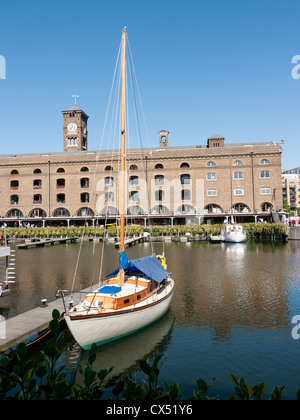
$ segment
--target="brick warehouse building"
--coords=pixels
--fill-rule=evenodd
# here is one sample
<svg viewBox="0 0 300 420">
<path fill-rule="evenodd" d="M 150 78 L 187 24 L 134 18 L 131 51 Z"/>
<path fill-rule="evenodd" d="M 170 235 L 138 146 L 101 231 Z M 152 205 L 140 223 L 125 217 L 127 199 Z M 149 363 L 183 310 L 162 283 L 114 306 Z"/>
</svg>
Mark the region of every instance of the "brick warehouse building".
<svg viewBox="0 0 300 420">
<path fill-rule="evenodd" d="M 224 137 L 217 135 L 210 137 L 205 145 L 169 147 L 169 132 L 163 129 L 159 134 L 159 144 L 157 148 L 131 149 L 127 152 L 128 163 L 127 170 L 127 178 L 128 190 L 126 208 L 128 217 L 132 223 L 181 224 L 190 224 L 223 222 L 232 213 L 238 222 L 252 222 L 262 220 L 278 220 L 278 215 L 282 210 L 281 147 L 274 141 L 265 142 L 226 144 Z M 119 153 L 115 151 L 88 151 L 87 115 L 76 104 L 62 112 L 64 121 L 63 130 L 64 151 L 60 153 L 44 153 L 4 155 L 0 156 L 1 197 L 0 216 L 9 226 L 17 226 L 19 222 L 45 226 L 49 224 L 68 225 L 88 223 L 93 224 L 103 224 L 107 218 L 111 222 L 116 222 L 119 213 L 118 168 Z"/>
</svg>

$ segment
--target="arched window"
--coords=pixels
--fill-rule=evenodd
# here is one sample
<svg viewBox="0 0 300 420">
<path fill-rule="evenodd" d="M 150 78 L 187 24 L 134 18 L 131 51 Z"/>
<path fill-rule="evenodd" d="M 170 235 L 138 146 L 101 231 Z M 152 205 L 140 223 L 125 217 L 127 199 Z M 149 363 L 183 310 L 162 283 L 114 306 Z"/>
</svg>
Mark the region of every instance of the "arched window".
<svg viewBox="0 0 300 420">
<path fill-rule="evenodd" d="M 102 210 L 100 214 L 102 215 L 100 216 L 113 216 L 118 215 L 118 212 L 116 208 L 109 206 L 102 209 Z"/>
<path fill-rule="evenodd" d="M 53 216 L 56 217 L 68 217 L 70 216 L 70 212 L 67 209 L 63 208 L 59 208 L 57 209 L 53 212 Z"/>
<path fill-rule="evenodd" d="M 138 166 L 134 164 L 130 166 L 129 170 L 138 170 Z"/>
<path fill-rule="evenodd" d="M 16 209 L 12 209 L 14 210 L 10 210 L 7 214 L 6 217 L 9 218 L 18 218 L 23 217 L 23 213 L 20 210 Z"/>
<path fill-rule="evenodd" d="M 156 164 L 154 168 L 157 169 L 162 169 L 165 167 L 161 164 L 159 163 L 157 164 Z"/>
<path fill-rule="evenodd" d="M 209 213 L 223 213 L 223 211 L 221 207 L 215 204 L 210 204 L 206 206 L 205 205 L 204 212 L 204 213 L 208 214 Z"/>
<path fill-rule="evenodd" d="M 250 212 L 250 210 L 248 206 L 242 203 L 236 203 L 238 204 L 234 204 L 233 209 L 234 212 L 242 213 L 246 213 Z"/>
<path fill-rule="evenodd" d="M 64 173 L 65 171 L 65 169 L 61 167 L 59 168 L 58 168 L 56 172 L 59 173 Z"/>
<path fill-rule="evenodd" d="M 262 159 L 260 162 L 261 165 L 269 165 L 270 163 L 271 162 L 267 159 Z"/>
<path fill-rule="evenodd" d="M 91 209 L 87 207 L 82 207 L 84 208 L 79 209 L 77 213 L 77 216 L 94 216 L 94 213 L 92 209 L 91 211 Z"/>
<path fill-rule="evenodd" d="M 243 164 L 244 163 L 240 160 L 237 160 L 233 162 L 233 165 L 236 166 L 242 166 Z"/>
<path fill-rule="evenodd" d="M 266 202 L 262 204 L 261 207 L 261 208 L 263 212 L 271 212 L 273 209 L 273 207 L 271 203 Z"/>
<path fill-rule="evenodd" d="M 212 161 L 211 161 L 207 163 L 207 167 L 212 167 L 216 166 L 216 163 Z"/>
<path fill-rule="evenodd" d="M 142 208 L 138 206 L 132 206 L 127 209 L 127 215 L 143 215 L 145 214 Z"/>
<path fill-rule="evenodd" d="M 196 214 L 196 212 L 195 208 L 190 205 L 186 204 L 183 204 L 185 205 L 182 205 L 177 209 L 176 214 Z"/>
<path fill-rule="evenodd" d="M 15 175 L 19 174 L 18 170 L 15 169 L 10 172 L 11 175 Z"/>
<path fill-rule="evenodd" d="M 38 168 L 34 170 L 33 173 L 35 174 L 39 173 L 42 173 L 41 169 L 38 169 Z"/>
<path fill-rule="evenodd" d="M 46 212 L 44 210 L 37 208 L 38 209 L 34 209 L 29 213 L 29 217 L 46 217 Z"/>
<path fill-rule="evenodd" d="M 190 166 L 187 162 L 183 162 L 180 166 L 180 168 L 189 168 Z"/>
<path fill-rule="evenodd" d="M 81 172 L 89 172 L 89 168 L 85 166 L 81 168 L 80 171 Z"/>
<path fill-rule="evenodd" d="M 161 205 L 156 205 L 158 206 L 153 207 L 151 211 L 151 214 L 154 215 L 169 215 L 170 213 L 169 209 L 165 206 Z"/>
<path fill-rule="evenodd" d="M 113 167 L 111 165 L 107 165 L 104 170 L 107 171 L 113 171 Z"/>
</svg>

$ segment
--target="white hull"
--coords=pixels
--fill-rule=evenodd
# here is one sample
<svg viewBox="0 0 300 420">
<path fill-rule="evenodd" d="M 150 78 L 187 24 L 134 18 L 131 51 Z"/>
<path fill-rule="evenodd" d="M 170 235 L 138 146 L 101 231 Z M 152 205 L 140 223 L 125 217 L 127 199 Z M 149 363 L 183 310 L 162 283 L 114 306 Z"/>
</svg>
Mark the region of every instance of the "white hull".
<svg viewBox="0 0 300 420">
<path fill-rule="evenodd" d="M 172 287 L 168 288 L 164 294 L 158 299 L 156 295 L 152 296 L 141 304 L 137 304 L 134 308 L 128 308 L 116 311 L 106 315 L 85 317 L 80 317 L 71 319 L 69 314 L 65 314 L 65 320 L 74 338 L 83 349 L 89 349 L 93 343 L 100 345 L 120 338 L 133 333 L 151 324 L 163 316 L 168 310 L 173 296 L 174 288 L 174 284 L 172 280 Z"/>
<path fill-rule="evenodd" d="M 238 232 L 234 232 L 232 233 L 226 233 L 224 236 L 224 242 L 228 242 L 235 243 L 245 242 L 247 239 L 247 237 L 245 233 Z"/>
<path fill-rule="evenodd" d="M 233 225 L 227 225 L 225 229 L 225 232 L 223 232 L 223 241 L 226 242 L 237 243 L 244 242 L 247 240 L 247 236 L 243 229 L 242 225 L 235 224 Z"/>
</svg>

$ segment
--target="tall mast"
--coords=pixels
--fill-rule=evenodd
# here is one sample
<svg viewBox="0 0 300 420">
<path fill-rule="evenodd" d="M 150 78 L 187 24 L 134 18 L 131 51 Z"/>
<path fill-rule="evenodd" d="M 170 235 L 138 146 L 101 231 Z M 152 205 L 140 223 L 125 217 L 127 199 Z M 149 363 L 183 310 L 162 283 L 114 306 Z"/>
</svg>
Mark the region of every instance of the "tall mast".
<svg viewBox="0 0 300 420">
<path fill-rule="evenodd" d="M 125 249 L 124 239 L 125 237 L 125 137 L 126 121 L 125 117 L 126 95 L 126 55 L 127 37 L 126 26 L 123 30 L 122 43 L 122 79 L 121 102 L 121 163 L 120 167 L 121 173 L 121 186 L 120 209 L 120 252 L 122 253 Z M 124 279 L 124 269 L 120 269 L 120 284 L 122 284 Z"/>
</svg>

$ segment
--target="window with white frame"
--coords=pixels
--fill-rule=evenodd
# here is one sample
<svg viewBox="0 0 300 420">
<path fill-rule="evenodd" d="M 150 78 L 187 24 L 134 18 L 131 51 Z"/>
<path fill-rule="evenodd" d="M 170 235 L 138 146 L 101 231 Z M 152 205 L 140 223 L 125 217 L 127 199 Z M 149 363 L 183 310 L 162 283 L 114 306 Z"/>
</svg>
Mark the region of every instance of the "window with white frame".
<svg viewBox="0 0 300 420">
<path fill-rule="evenodd" d="M 206 176 L 206 180 L 209 181 L 217 180 L 217 174 L 213 172 L 209 172 L 211 173 L 207 173 Z"/>
<path fill-rule="evenodd" d="M 263 179 L 269 179 L 270 177 L 270 171 L 261 171 L 260 174 L 260 178 Z"/>
<path fill-rule="evenodd" d="M 217 196 L 217 189 L 208 189 L 207 192 L 207 196 L 209 197 L 213 196 Z"/>
<path fill-rule="evenodd" d="M 243 196 L 244 194 L 244 189 L 242 188 L 235 188 L 234 191 L 234 196 Z"/>
<path fill-rule="evenodd" d="M 239 180 L 244 178 L 243 176 L 243 172 L 237 171 L 238 172 L 234 172 L 234 174 L 233 178 L 235 179 L 239 179 Z"/>
<path fill-rule="evenodd" d="M 233 165 L 236 166 L 242 166 L 243 165 L 242 161 L 238 160 L 234 161 Z"/>
<path fill-rule="evenodd" d="M 68 137 L 67 140 L 67 147 L 78 146 L 78 138 L 76 137 Z"/>
<path fill-rule="evenodd" d="M 260 194 L 263 195 L 271 195 L 271 187 L 262 187 L 260 190 Z"/>
</svg>

